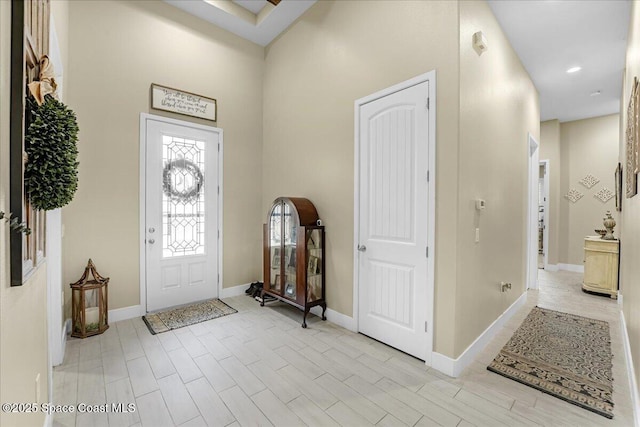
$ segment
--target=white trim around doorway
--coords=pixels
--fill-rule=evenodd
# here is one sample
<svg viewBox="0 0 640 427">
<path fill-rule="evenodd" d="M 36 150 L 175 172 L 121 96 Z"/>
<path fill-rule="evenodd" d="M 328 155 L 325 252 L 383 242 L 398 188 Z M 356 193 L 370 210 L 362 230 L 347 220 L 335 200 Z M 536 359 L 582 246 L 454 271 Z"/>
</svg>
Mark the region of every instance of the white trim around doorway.
<svg viewBox="0 0 640 427">
<path fill-rule="evenodd" d="M 545 172 L 543 185 L 544 187 L 544 194 L 545 200 L 543 201 L 544 207 L 544 220 L 543 241 L 543 268 L 546 270 L 549 264 L 548 260 L 549 252 L 549 236 L 550 212 L 549 208 L 550 204 L 550 194 L 549 196 L 550 188 L 550 159 L 539 160 L 540 165 L 544 165 Z"/>
<path fill-rule="evenodd" d="M 435 278 L 434 274 L 435 264 L 435 229 L 436 153 L 436 71 L 433 70 L 354 101 L 354 230 L 353 253 L 354 264 L 353 287 L 353 308 L 351 321 L 341 319 L 347 328 L 359 332 L 358 318 L 359 310 L 358 304 L 359 298 L 359 272 L 358 251 L 360 216 L 359 202 L 360 198 L 360 121 L 360 107 L 375 100 L 428 81 L 429 85 L 429 110 L 428 114 L 429 126 L 428 157 L 429 191 L 427 228 L 428 232 L 427 244 L 429 249 L 429 255 L 427 259 L 427 298 L 433 303 L 427 320 L 431 334 L 431 353 L 427 355 L 428 360 L 432 358 L 433 350 L 433 338 L 435 334 L 434 316 L 435 306 L 434 296 Z"/>
<path fill-rule="evenodd" d="M 528 133 L 526 145 L 527 149 L 528 176 L 527 177 L 527 209 L 525 233 L 526 279 L 525 289 L 538 289 L 538 230 L 537 226 L 538 220 L 538 208 L 539 204 L 538 200 L 539 170 L 539 150 L 540 144 L 531 133 Z"/>
<path fill-rule="evenodd" d="M 138 310 L 141 316 L 147 314 L 146 285 L 146 261 L 145 233 L 146 223 L 146 124 L 146 120 L 153 120 L 180 126 L 186 126 L 206 131 L 219 132 L 218 181 L 219 188 L 218 201 L 218 221 L 217 228 L 219 232 L 217 241 L 218 247 L 218 271 L 219 277 L 217 284 L 218 298 L 221 298 L 223 286 L 223 255 L 222 251 L 223 245 L 223 163 L 223 130 L 218 128 L 146 113 L 140 113 L 140 177 L 139 210 L 140 214 L 139 221 L 139 235 L 140 297 L 140 305 L 123 308 L 121 313 L 123 321 L 128 316 Z"/>
</svg>

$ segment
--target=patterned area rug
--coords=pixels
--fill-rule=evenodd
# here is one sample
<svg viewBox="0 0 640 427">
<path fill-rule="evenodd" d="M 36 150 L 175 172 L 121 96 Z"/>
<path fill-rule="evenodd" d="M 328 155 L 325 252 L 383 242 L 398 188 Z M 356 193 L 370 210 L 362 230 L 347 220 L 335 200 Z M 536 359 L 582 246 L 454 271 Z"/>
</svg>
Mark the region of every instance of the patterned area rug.
<svg viewBox="0 0 640 427">
<path fill-rule="evenodd" d="M 611 419 L 613 415 L 612 384 L 612 358 L 609 327 L 607 322 L 535 307 L 496 357 L 486 369 Z"/>
<path fill-rule="evenodd" d="M 152 334 L 156 334 L 183 327 L 235 313 L 238 311 L 218 299 L 210 300 L 146 315 L 142 318 Z"/>
</svg>

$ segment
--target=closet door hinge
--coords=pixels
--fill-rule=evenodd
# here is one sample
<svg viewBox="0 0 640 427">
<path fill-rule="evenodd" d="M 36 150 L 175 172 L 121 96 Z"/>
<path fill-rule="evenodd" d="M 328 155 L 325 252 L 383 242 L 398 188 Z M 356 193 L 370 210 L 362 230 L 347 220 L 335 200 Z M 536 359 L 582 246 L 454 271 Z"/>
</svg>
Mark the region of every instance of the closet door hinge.
<svg viewBox="0 0 640 427">
<path fill-rule="evenodd" d="M 426 107 L 428 111 L 430 108 L 430 98 L 427 98 L 427 100 Z"/>
<path fill-rule="evenodd" d="M 426 250 L 426 256 L 428 259 L 429 255 L 429 248 L 427 245 Z"/>
<path fill-rule="evenodd" d="M 428 333 L 428 323 L 429 322 L 425 321 L 425 333 Z"/>
</svg>

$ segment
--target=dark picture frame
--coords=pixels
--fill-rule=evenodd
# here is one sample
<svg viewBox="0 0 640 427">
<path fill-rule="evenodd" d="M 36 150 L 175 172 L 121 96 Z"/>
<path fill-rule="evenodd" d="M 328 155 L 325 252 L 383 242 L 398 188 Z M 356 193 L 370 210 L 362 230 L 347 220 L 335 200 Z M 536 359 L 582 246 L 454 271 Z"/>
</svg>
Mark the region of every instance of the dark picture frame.
<svg viewBox="0 0 640 427">
<path fill-rule="evenodd" d="M 617 167 L 614 174 L 615 184 L 615 195 L 616 211 L 621 212 L 622 210 L 622 204 L 623 196 L 622 198 L 623 188 L 623 169 L 621 163 L 618 163 Z"/>
<path fill-rule="evenodd" d="M 625 148 L 626 174 L 625 178 L 626 186 L 625 193 L 627 198 L 632 198 L 638 193 L 638 178 L 637 174 L 638 170 L 638 142 L 639 120 L 638 107 L 640 91 L 640 82 L 637 77 L 634 77 L 627 109 L 627 122 L 625 134 Z"/>
</svg>

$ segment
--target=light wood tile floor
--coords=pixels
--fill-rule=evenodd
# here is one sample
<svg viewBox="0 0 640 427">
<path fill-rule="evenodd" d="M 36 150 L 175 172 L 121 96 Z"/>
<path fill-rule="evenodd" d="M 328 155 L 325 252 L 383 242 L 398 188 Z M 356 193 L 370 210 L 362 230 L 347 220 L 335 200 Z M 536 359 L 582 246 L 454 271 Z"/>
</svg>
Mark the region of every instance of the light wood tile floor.
<svg viewBox="0 0 640 427">
<path fill-rule="evenodd" d="M 306 330 L 300 329 L 301 313 L 279 302 L 263 308 L 246 295 L 226 300 L 238 313 L 190 327 L 153 336 L 140 319 L 118 322 L 102 335 L 83 340 L 69 339 L 64 364 L 54 369 L 54 403 L 61 404 L 135 403 L 137 411 L 132 413 L 57 414 L 54 419 L 55 426 L 267 426 L 371 426 L 533 426 L 633 426 L 633 417 L 620 326 L 619 307 L 616 300 L 582 293 L 580 289 L 581 275 L 567 272 L 550 273 L 540 270 L 540 291 L 530 291 L 526 306 L 521 308 L 457 380 L 426 367 L 422 362 L 368 338 L 312 317 Z M 615 417 L 610 420 L 487 371 L 486 367 L 534 305 L 608 321 L 611 328 L 613 358 Z"/>
</svg>

